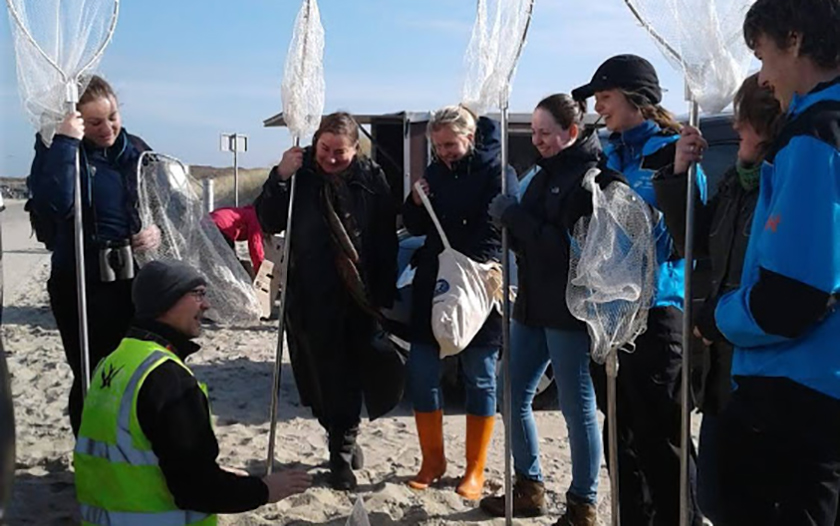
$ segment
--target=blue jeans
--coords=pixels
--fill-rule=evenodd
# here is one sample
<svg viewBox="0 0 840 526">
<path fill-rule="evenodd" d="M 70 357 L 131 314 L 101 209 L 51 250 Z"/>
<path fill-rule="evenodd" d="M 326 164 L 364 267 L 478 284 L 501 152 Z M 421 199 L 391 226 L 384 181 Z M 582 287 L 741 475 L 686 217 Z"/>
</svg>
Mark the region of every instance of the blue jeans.
<svg viewBox="0 0 840 526">
<path fill-rule="evenodd" d="M 496 367 L 499 351 L 498 347 L 477 347 L 470 346 L 456 356 L 460 363 L 462 376 L 465 383 L 467 414 L 486 417 L 496 415 Z M 432 412 L 443 408 L 440 383 L 441 367 L 442 361 L 439 356 L 439 350 L 437 346 L 413 343 L 407 363 L 408 382 L 414 411 L 419 412 Z"/>
<path fill-rule="evenodd" d="M 585 331 L 569 331 L 529 326 L 513 321 L 511 329 L 511 365 L 512 449 L 516 474 L 532 480 L 543 481 L 539 459 L 539 441 L 532 408 L 532 403 L 539 381 L 550 362 L 553 368 L 560 408 L 567 423 L 572 461 L 572 481 L 569 493 L 588 503 L 596 503 L 602 452 L 601 435 L 598 424 L 596 398 L 589 367 L 590 338 Z"/>
</svg>

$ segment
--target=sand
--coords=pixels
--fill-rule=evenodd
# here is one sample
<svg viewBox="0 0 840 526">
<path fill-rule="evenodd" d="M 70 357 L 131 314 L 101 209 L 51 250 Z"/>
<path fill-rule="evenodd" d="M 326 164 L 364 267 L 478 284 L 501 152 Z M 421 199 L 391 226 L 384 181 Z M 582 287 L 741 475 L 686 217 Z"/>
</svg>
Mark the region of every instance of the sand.
<svg viewBox="0 0 840 526">
<path fill-rule="evenodd" d="M 445 438 L 449 470 L 441 485 L 419 493 L 404 484 L 420 467 L 420 455 L 411 409 L 405 402 L 391 414 L 372 423 L 364 421 L 359 441 L 365 451 L 366 465 L 358 474 L 359 489 L 350 493 L 331 490 L 326 483 L 326 436 L 307 408 L 301 407 L 287 359 L 282 376 L 276 460 L 281 464 L 309 467 L 315 478 L 315 485 L 304 493 L 244 514 L 223 516 L 219 522 L 225 525 L 344 525 L 357 497 L 362 497 L 373 526 L 397 524 L 422 525 L 504 524 L 504 519 L 494 519 L 481 512 L 476 502 L 465 501 L 453 491 L 464 466 L 465 419 L 462 405 L 455 401 L 446 407 Z M 47 303 L 46 282 L 49 271 L 48 255 L 29 234 L 20 204 L 13 201 L 4 216 L 4 233 L 6 294 L 3 333 L 11 373 L 17 423 L 18 451 L 16 480 L 9 520 L 14 525 L 61 525 L 78 523 L 71 461 L 74 442 L 66 413 L 66 398 L 71 382 L 71 371 L 65 363 L 58 333 Z M 204 348 L 188 362 L 198 378 L 209 385 L 210 401 L 221 451 L 219 463 L 261 475 L 264 471 L 269 429 L 268 412 L 277 329 L 276 322 L 258 322 L 252 326 L 221 329 L 209 327 L 199 341 Z M 542 462 L 548 492 L 549 516 L 539 519 L 515 520 L 516 525 L 552 524 L 562 512 L 571 474 L 569 443 L 564 420 L 557 410 L 536 413 L 541 439 Z M 502 421 L 499 415 L 488 461 L 486 493 L 502 492 L 504 466 Z M 608 524 L 609 508 L 607 471 L 602 467 L 599 509 L 603 524 Z"/>
</svg>

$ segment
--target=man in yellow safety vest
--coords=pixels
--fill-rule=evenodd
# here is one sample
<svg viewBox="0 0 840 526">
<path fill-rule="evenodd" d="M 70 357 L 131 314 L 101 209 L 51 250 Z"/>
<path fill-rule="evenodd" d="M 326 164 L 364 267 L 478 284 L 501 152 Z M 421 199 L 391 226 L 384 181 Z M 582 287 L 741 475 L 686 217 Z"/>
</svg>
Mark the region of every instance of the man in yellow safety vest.
<svg viewBox="0 0 840 526">
<path fill-rule="evenodd" d="M 304 471 L 284 470 L 263 478 L 249 476 L 244 472 L 220 467 L 216 461 L 219 449 L 212 426 L 206 387 L 196 379 L 183 360 L 200 349 L 192 340 L 199 336 L 202 314 L 209 308 L 204 277 L 186 263 L 175 261 L 154 261 L 144 266 L 133 282 L 134 324 L 117 349 L 99 363 L 94 372 L 85 401 L 80 432 L 74 454 L 75 478 L 83 525 L 119 526 L 148 525 L 216 525 L 216 513 L 244 512 L 306 490 L 311 484 L 311 477 Z"/>
</svg>

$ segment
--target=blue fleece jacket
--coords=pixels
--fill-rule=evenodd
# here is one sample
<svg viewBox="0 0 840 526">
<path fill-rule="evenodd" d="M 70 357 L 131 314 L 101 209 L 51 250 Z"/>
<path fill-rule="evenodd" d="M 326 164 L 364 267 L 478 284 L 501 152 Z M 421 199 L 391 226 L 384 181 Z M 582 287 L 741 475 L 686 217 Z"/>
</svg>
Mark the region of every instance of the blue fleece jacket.
<svg viewBox="0 0 840 526">
<path fill-rule="evenodd" d="M 665 133 L 656 122 L 648 120 L 636 127 L 621 133 L 614 133 L 603 151 L 607 158 L 607 167 L 622 173 L 632 188 L 651 206 L 656 207 L 657 203 L 653 185 L 653 177 L 656 172 L 674 161 L 674 146 L 680 135 Z M 654 300 L 654 307 L 674 307 L 682 310 L 684 306 L 685 261 L 677 255 L 672 237 L 668 232 L 663 217 L 660 216 L 654 229 L 656 244 L 658 268 L 657 273 L 657 288 Z M 706 201 L 706 179 L 702 168 L 698 166 L 696 183 L 700 191 L 702 201 Z"/>
</svg>

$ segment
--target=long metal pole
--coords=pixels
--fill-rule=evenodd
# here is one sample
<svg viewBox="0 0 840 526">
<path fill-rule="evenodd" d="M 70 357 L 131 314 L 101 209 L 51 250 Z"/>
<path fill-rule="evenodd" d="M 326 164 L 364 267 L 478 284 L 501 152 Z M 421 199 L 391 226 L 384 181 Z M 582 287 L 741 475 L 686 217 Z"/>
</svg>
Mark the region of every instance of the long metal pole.
<svg viewBox="0 0 840 526">
<path fill-rule="evenodd" d="M 689 168 L 687 180 L 686 205 L 684 308 L 684 313 L 682 327 L 682 353 L 681 398 L 682 412 L 680 472 L 680 526 L 689 526 L 690 514 L 690 492 L 689 465 L 691 446 L 691 416 L 690 412 L 691 360 L 690 350 L 692 338 L 692 299 L 693 287 L 692 279 L 693 269 L 695 202 L 695 192 L 697 168 L 696 164 L 692 164 Z M 699 109 L 697 104 L 686 85 L 686 94 L 690 104 L 689 117 L 689 124 L 695 128 L 699 125 Z"/>
<path fill-rule="evenodd" d="M 74 214 L 74 240 L 76 271 L 77 304 L 79 325 L 79 338 L 82 374 L 82 396 L 86 394 L 89 388 L 91 368 L 89 349 L 89 340 L 87 308 L 85 266 L 82 191 L 82 187 L 79 150 L 77 149 L 75 157 Z M 68 111 L 75 112 L 79 97 L 78 88 L 75 82 L 66 83 L 66 99 Z"/>
<path fill-rule="evenodd" d="M 508 229 L 503 227 L 502 232 L 503 303 L 503 342 L 502 349 L 503 371 L 503 405 L 505 464 L 505 519 L 506 525 L 512 525 L 513 507 L 512 474 L 512 431 L 511 424 L 512 420 L 511 407 L 510 350 L 510 300 L 509 296 L 510 284 L 509 239 Z M 501 116 L 501 191 L 503 195 L 508 195 L 507 173 L 508 159 L 508 114 L 509 110 L 507 97 L 504 93 L 500 102 Z"/>
<path fill-rule="evenodd" d="M 503 227 L 502 232 L 503 305 L 503 340 L 502 351 L 504 379 L 503 384 L 503 419 L 505 431 L 505 526 L 511 526 L 513 517 L 512 458 L 512 407 L 511 402 L 512 392 L 510 374 L 510 319 L 511 315 L 510 288 L 509 235 L 508 229 Z M 527 5 L 526 22 L 517 50 L 513 68 L 508 72 L 504 88 L 500 97 L 501 129 L 501 189 L 503 195 L 508 195 L 507 174 L 507 168 L 509 161 L 508 129 L 509 113 L 509 90 L 516 64 L 523 50 L 533 14 L 535 0 L 530 0 Z"/>
<path fill-rule="evenodd" d="M 607 382 L 607 399 L 608 403 L 607 414 L 608 444 L 611 512 L 611 525 L 620 526 L 619 468 L 617 448 L 618 447 L 616 386 L 619 364 L 618 349 L 612 349 L 607 356 L 606 368 Z"/>
<path fill-rule="evenodd" d="M 282 362 L 285 339 L 285 315 L 290 256 L 290 251 L 292 236 L 293 212 L 297 175 L 291 176 L 291 184 L 283 251 L 283 258 L 281 264 L 281 275 L 280 283 L 281 291 L 278 328 L 278 338 L 276 352 L 276 360 L 274 370 L 270 415 L 271 420 L 267 464 L 267 474 L 272 474 L 275 455 L 275 444 L 277 420 L 277 410 L 279 399 L 279 393 L 282 370 Z M 295 139 L 295 146 L 299 146 L 299 139 Z"/>
<path fill-rule="evenodd" d="M 234 162 L 234 206 L 237 207 L 239 206 L 239 185 L 238 162 L 238 134 L 234 133 L 232 136 L 232 142 Z"/>
</svg>

